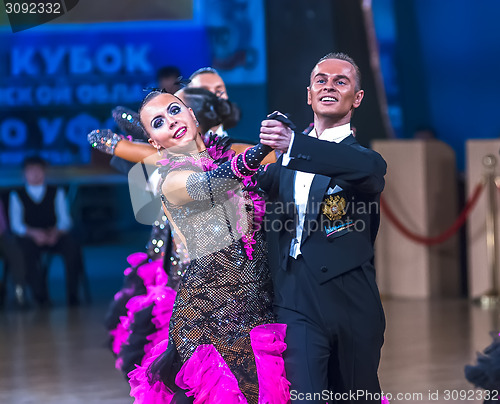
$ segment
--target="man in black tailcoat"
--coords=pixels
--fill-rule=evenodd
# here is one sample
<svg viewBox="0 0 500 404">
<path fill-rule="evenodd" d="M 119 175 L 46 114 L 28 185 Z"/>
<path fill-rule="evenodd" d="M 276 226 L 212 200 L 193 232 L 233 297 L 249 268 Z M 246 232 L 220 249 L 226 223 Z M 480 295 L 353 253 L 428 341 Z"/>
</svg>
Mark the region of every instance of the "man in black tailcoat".
<svg viewBox="0 0 500 404">
<path fill-rule="evenodd" d="M 380 387 L 377 374 L 385 326 L 385 319 L 375 278 L 374 259 L 374 243 L 379 224 L 379 198 L 384 186 L 386 163 L 379 154 L 360 145 L 352 135 L 350 123 L 353 112 L 361 103 L 364 93 L 361 89 L 359 69 L 351 58 L 344 54 L 330 54 L 318 61 L 311 74 L 307 100 L 314 113 L 314 129 L 307 135 L 292 132 L 286 125 L 274 119 L 263 120 L 260 135 L 262 143 L 278 148 L 289 142 L 288 151 L 259 178 L 260 186 L 268 192 L 274 211 L 269 217 L 280 219 L 264 225 L 279 234 L 275 243 L 271 242 L 270 249 L 277 249 L 277 258 L 271 264 L 275 293 L 275 310 L 278 322 L 287 324 L 285 363 L 287 376 L 291 383 L 291 397 L 293 402 L 357 402 L 380 402 Z"/>
</svg>

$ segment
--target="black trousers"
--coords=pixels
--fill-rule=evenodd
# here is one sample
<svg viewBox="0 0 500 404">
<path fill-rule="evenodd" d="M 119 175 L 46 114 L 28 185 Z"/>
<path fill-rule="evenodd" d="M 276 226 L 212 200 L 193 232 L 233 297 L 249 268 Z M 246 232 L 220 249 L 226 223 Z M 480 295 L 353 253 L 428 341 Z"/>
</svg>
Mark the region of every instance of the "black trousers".
<svg viewBox="0 0 500 404">
<path fill-rule="evenodd" d="M 25 259 L 27 275 L 27 281 L 33 293 L 35 300 L 41 304 L 48 302 L 49 298 L 47 283 L 47 277 L 41 266 L 41 254 L 45 251 L 54 252 L 62 255 L 65 266 L 66 276 L 66 290 L 68 303 L 73 304 L 78 302 L 78 282 L 79 278 L 83 272 L 83 264 L 81 248 L 79 243 L 70 233 L 63 233 L 54 246 L 38 246 L 30 237 L 20 237 L 19 242 L 23 251 Z"/>
<path fill-rule="evenodd" d="M 14 283 L 23 286 L 25 283 L 25 264 L 22 250 L 15 236 L 5 233 L 0 235 L 0 257 L 4 257 L 8 269 Z"/>
<path fill-rule="evenodd" d="M 385 327 L 385 319 L 375 279 L 374 267 L 369 263 L 332 279 L 321 285 L 313 278 L 302 257 L 296 259 L 290 258 L 287 272 L 281 270 L 274 274 L 275 290 L 275 310 L 278 322 L 287 324 L 287 333 L 286 338 L 287 348 L 284 354 L 286 374 L 291 384 L 291 392 L 292 402 L 339 403 L 380 403 L 380 387 L 378 377 L 378 368 Z"/>
</svg>

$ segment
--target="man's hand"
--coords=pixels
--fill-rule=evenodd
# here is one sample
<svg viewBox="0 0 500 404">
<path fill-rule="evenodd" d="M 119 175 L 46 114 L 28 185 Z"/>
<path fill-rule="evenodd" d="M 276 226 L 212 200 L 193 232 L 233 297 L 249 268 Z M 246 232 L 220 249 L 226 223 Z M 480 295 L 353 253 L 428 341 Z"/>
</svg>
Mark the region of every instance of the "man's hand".
<svg viewBox="0 0 500 404">
<path fill-rule="evenodd" d="M 58 229 L 54 227 L 47 230 L 46 237 L 46 244 L 49 246 L 53 246 L 56 244 L 60 237 L 61 233 Z"/>
<path fill-rule="evenodd" d="M 52 246 L 56 244 L 60 237 L 61 233 L 58 229 L 54 227 L 55 228 L 44 229 L 32 228 L 28 228 L 26 234 L 29 237 L 39 246 Z"/>
<path fill-rule="evenodd" d="M 46 243 L 47 239 L 47 235 L 46 232 L 42 229 L 32 228 L 28 228 L 26 232 L 26 235 L 32 239 L 38 246 L 42 246 L 48 244 Z"/>
<path fill-rule="evenodd" d="M 281 122 L 273 119 L 264 120 L 261 124 L 260 135 L 260 142 L 265 145 L 272 147 L 274 149 L 286 152 L 289 146 L 291 138 L 293 131 L 287 126 Z"/>
</svg>

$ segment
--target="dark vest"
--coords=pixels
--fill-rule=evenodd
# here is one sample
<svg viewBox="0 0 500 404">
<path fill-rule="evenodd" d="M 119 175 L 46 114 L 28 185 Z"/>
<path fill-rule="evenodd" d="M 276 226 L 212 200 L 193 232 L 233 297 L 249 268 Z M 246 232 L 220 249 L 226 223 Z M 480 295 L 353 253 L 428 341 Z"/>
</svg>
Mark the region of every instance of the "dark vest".
<svg viewBox="0 0 500 404">
<path fill-rule="evenodd" d="M 29 227 L 38 228 L 42 228 L 44 229 L 56 226 L 55 200 L 57 188 L 53 186 L 47 186 L 44 197 L 39 204 L 34 202 L 27 193 L 25 188 L 19 191 L 19 196 L 24 209 L 24 223 Z"/>
</svg>

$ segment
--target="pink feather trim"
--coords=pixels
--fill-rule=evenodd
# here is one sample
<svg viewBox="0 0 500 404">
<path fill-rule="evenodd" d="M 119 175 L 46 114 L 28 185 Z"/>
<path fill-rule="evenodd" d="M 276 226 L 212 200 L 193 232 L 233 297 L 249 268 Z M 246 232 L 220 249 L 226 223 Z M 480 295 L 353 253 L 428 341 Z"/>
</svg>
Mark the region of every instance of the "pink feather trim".
<svg viewBox="0 0 500 404">
<path fill-rule="evenodd" d="M 191 357 L 182 367 L 176 378 L 176 383 L 179 387 L 188 391 L 187 395 L 195 397 L 194 404 L 225 403 L 232 404 L 247 403 L 246 399 L 239 388 L 237 380 L 220 354 L 213 345 L 199 345 Z M 259 386 L 259 404 L 285 404 L 290 402 L 289 383 L 286 378 L 282 354 L 286 348 L 284 341 L 287 326 L 283 324 L 265 324 L 256 327 L 250 331 L 251 344 L 255 357 Z"/>
</svg>

